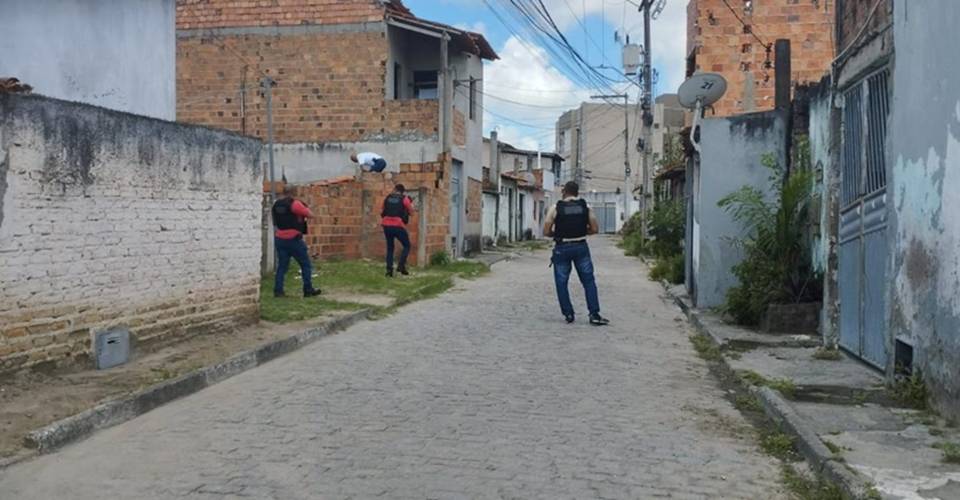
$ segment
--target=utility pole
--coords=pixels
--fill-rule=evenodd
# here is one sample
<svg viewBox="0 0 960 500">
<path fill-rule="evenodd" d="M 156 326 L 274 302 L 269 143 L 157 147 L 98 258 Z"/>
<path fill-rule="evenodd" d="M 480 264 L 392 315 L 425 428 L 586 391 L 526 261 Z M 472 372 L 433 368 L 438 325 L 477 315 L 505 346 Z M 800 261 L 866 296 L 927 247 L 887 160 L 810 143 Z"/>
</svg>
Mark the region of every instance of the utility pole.
<svg viewBox="0 0 960 500">
<path fill-rule="evenodd" d="M 583 104 L 581 104 L 578 114 L 577 139 L 577 150 L 576 159 L 575 180 L 579 186 L 583 186 L 583 167 L 582 162 L 583 154 L 582 156 L 583 142 L 582 138 L 583 132 L 583 115 L 585 110 Z"/>
<path fill-rule="evenodd" d="M 592 99 L 624 99 L 624 188 L 623 192 L 624 200 L 624 219 L 630 218 L 630 209 L 628 200 L 631 195 L 631 189 L 629 182 L 631 171 L 629 161 L 629 96 L 625 92 L 624 94 L 606 95 L 599 95 L 591 96 Z"/>
<path fill-rule="evenodd" d="M 271 202 L 275 201 L 277 197 L 276 189 L 274 160 L 273 141 L 272 98 L 272 87 L 277 83 L 269 76 L 264 76 L 261 81 L 261 85 L 265 93 L 267 109 L 267 123 L 268 145 L 269 174 L 271 186 Z"/>
<path fill-rule="evenodd" d="M 651 174 L 652 168 L 650 151 L 652 140 L 652 126 L 653 122 L 652 107 L 652 58 L 651 35 L 651 11 L 655 0 L 642 0 L 640 8 L 644 17 L 644 35 L 643 88 L 641 103 L 643 116 L 644 139 L 642 152 L 643 160 L 641 208 L 642 218 L 641 223 L 643 240 L 647 238 L 647 220 L 650 209 L 648 202 L 653 199 L 650 195 L 651 187 Z"/>
</svg>

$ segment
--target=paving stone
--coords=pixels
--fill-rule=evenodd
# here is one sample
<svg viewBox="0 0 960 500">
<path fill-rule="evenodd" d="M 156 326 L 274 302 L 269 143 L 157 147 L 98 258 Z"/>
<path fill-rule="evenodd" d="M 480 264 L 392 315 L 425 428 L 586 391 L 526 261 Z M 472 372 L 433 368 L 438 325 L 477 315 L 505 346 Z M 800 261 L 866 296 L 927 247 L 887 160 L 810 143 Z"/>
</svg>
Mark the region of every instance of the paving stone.
<svg viewBox="0 0 960 500">
<path fill-rule="evenodd" d="M 748 425 L 732 407 L 687 340 L 688 331 L 659 285 L 648 281 L 639 261 L 624 257 L 607 239 L 596 239 L 593 248 L 604 312 L 613 322 L 605 329 L 586 325 L 582 292 L 575 278 L 570 283 L 580 320 L 567 326 L 559 312 L 545 254 L 525 254 L 495 266 L 490 276 L 465 283 L 438 298 L 410 305 L 383 321 L 367 322 L 96 435 L 63 450 L 0 472 L 0 497 L 14 499 L 191 498 L 705 498 L 784 499 L 777 461 L 759 452 L 750 433 L 730 431 Z"/>
</svg>

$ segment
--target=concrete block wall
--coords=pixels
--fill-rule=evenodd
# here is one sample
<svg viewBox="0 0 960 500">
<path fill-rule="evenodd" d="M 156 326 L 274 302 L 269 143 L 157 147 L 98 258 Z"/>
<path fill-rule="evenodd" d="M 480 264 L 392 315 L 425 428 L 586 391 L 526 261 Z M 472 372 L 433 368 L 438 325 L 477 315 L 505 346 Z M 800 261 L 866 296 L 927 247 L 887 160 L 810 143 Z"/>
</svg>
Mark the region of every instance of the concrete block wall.
<svg viewBox="0 0 960 500">
<path fill-rule="evenodd" d="M 150 119 L 90 106 L 34 96 L 0 95 L 0 372 L 88 357 L 93 332 L 112 326 L 128 326 L 138 347 L 257 321 L 259 308 L 260 216 L 261 176 L 258 141 L 225 132 Z"/>
<path fill-rule="evenodd" d="M 774 77 L 772 48 L 769 58 L 772 67 L 766 69 L 767 54 L 764 47 L 751 31 L 766 43 L 772 44 L 777 38 L 791 39 L 791 78 L 794 83 L 818 82 L 829 69 L 834 56 L 834 0 L 767 0 L 750 2 L 752 9 L 745 9 L 746 2 L 729 2 L 749 27 L 749 32 L 721 0 L 692 0 L 688 6 L 688 57 L 695 53 L 696 66 L 688 69 L 722 74 L 728 81 L 728 89 L 723 98 L 714 105 L 716 116 L 722 116 L 774 109 Z"/>
</svg>

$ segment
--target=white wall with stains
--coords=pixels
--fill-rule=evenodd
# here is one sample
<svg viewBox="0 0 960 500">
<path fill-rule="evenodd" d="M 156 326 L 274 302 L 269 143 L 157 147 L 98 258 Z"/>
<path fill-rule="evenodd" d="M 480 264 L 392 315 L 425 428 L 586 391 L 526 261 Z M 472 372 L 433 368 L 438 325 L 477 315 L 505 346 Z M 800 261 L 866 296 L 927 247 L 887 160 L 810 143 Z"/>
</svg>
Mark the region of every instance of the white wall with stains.
<svg viewBox="0 0 960 500">
<path fill-rule="evenodd" d="M 175 119 L 175 0 L 3 0 L 0 13 L 0 77 L 15 77 L 34 87 L 34 92 L 51 97 L 80 102 L 171 121 Z"/>
<path fill-rule="evenodd" d="M 896 56 L 893 77 L 893 100 L 889 137 L 891 192 L 892 251 L 891 330 L 890 349 L 892 354 L 896 338 L 911 344 L 914 350 L 914 366 L 921 370 L 939 409 L 955 417 L 960 416 L 960 261 L 960 67 L 956 63 L 956 46 L 960 38 L 955 25 L 960 16 L 960 3 L 953 0 L 927 0 L 923 2 L 894 2 L 894 35 Z"/>
</svg>

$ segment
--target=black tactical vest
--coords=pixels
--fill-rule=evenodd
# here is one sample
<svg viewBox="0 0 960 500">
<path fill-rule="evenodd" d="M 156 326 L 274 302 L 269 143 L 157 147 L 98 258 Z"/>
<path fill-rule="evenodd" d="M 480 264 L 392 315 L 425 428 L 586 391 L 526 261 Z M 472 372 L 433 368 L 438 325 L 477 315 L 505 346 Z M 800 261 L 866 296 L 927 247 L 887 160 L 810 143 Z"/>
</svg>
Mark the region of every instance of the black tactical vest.
<svg viewBox="0 0 960 500">
<path fill-rule="evenodd" d="M 569 201 L 558 201 L 556 208 L 556 217 L 554 221 L 554 239 L 568 239 L 581 238 L 588 235 L 589 221 L 589 209 L 585 200 L 580 199 Z"/>
<path fill-rule="evenodd" d="M 292 211 L 293 198 L 285 198 L 276 201 L 272 208 L 272 217 L 275 228 L 279 230 L 296 229 L 302 233 L 306 233 L 306 223 L 297 216 Z"/>
<path fill-rule="evenodd" d="M 406 224 L 409 220 L 409 215 L 404 205 L 405 194 L 393 193 L 386 197 L 383 204 L 382 217 L 399 217 Z"/>
</svg>

